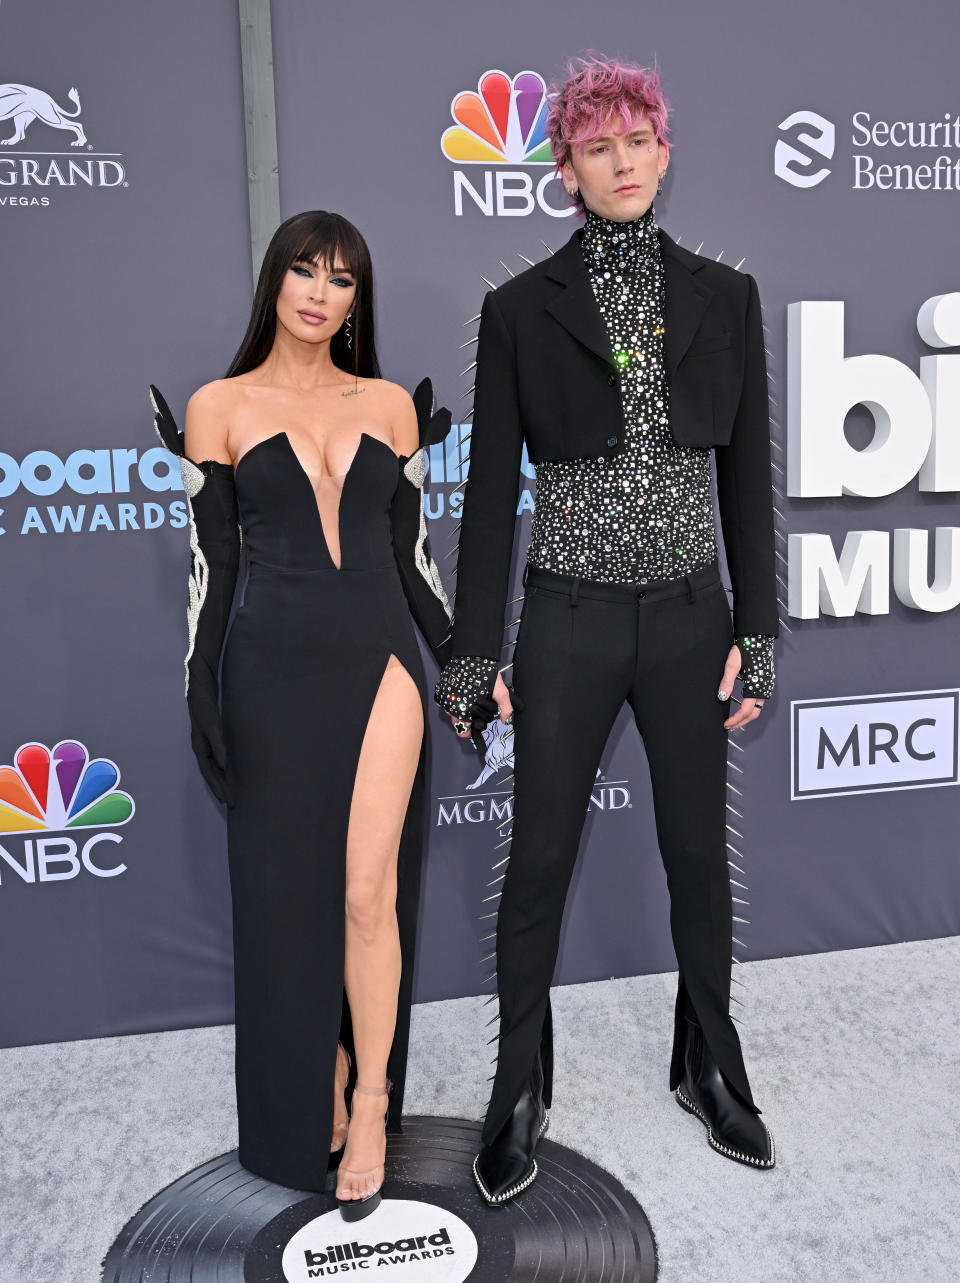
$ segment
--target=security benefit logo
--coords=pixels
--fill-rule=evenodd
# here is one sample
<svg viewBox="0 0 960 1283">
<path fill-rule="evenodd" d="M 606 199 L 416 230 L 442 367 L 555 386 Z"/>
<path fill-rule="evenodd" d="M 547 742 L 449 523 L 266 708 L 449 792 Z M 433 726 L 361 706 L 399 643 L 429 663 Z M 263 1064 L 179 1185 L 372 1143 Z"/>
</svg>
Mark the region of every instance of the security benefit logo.
<svg viewBox="0 0 960 1283">
<path fill-rule="evenodd" d="M 836 141 L 836 132 L 833 123 L 817 113 L 809 110 L 802 110 L 793 113 L 779 123 L 779 131 L 789 136 L 779 138 L 775 145 L 774 166 L 776 175 L 793 186 L 804 188 L 816 186 L 829 176 L 831 169 L 819 162 L 833 158 Z"/>
<path fill-rule="evenodd" d="M 538 210 L 550 216 L 563 219 L 576 212 L 557 177 L 546 131 L 548 108 L 545 82 L 539 73 L 526 70 L 512 77 L 496 69 L 484 72 L 479 79 L 477 92 L 463 90 L 453 98 L 450 109 L 454 124 L 444 131 L 440 146 L 445 157 L 459 167 L 453 171 L 454 212 L 461 218 L 466 208 L 488 217 L 524 217 Z M 469 171 L 458 166 L 471 166 Z"/>
<path fill-rule="evenodd" d="M 877 695 L 855 699 L 830 699 L 792 702 L 792 795 L 793 800 L 847 794 L 953 785 L 958 784 L 958 690 Z"/>
<path fill-rule="evenodd" d="M 960 192 L 960 112 L 946 111 L 934 119 L 894 119 L 866 110 L 856 110 L 849 116 L 849 126 L 842 132 L 851 152 L 843 162 L 852 191 L 909 191 Z M 834 167 L 823 163 L 834 159 L 838 132 L 836 124 L 814 110 L 802 109 L 789 114 L 778 126 L 780 136 L 774 146 L 774 171 L 777 177 L 797 188 L 813 188 L 827 179 Z"/>
<path fill-rule="evenodd" d="M 19 881 L 30 884 L 69 880 L 85 874 L 108 879 L 122 874 L 127 869 L 115 849 L 123 840 L 114 830 L 130 821 L 135 809 L 133 798 L 117 787 L 121 775 L 115 762 L 105 758 L 91 759 L 87 749 L 80 741 L 62 740 L 51 749 L 35 741 L 21 746 L 14 755 L 13 765 L 0 767 L 0 887 Z"/>
<path fill-rule="evenodd" d="M 351 1233 L 337 1210 L 310 1221 L 293 1235 L 284 1249 L 281 1263 L 286 1283 L 306 1283 L 310 1280 L 358 1274 L 385 1280 L 405 1280 L 409 1283 L 461 1283 L 471 1274 L 478 1255 L 477 1240 L 467 1224 L 447 1210 L 428 1203 L 406 1200 L 386 1200 Z"/>
<path fill-rule="evenodd" d="M 184 490 L 178 461 L 172 453 L 159 446 L 142 451 L 132 448 L 81 448 L 63 456 L 46 449 L 35 449 L 20 457 L 0 451 L 0 536 L 17 533 L 23 535 L 136 532 L 154 529 L 166 523 L 177 529 L 186 526 L 188 519 L 185 499 L 161 500 L 154 497 Z"/>
<path fill-rule="evenodd" d="M 12 155 L 0 154 L 0 207 L 43 207 L 51 205 L 51 193 L 65 189 L 94 189 L 128 187 L 121 152 L 94 151 L 81 121 L 81 101 L 77 88 L 71 88 L 65 96 L 71 106 L 66 106 L 57 96 L 38 87 L 17 83 L 0 84 L 0 122 L 10 122 L 13 133 L 0 139 L 0 146 L 11 149 Z"/>
</svg>

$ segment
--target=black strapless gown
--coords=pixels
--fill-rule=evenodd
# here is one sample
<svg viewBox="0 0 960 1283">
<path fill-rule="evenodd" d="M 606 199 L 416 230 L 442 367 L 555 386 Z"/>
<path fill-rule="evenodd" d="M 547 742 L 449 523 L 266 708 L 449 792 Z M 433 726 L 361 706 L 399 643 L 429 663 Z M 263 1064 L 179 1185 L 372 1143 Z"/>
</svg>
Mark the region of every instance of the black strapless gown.
<svg viewBox="0 0 960 1283">
<path fill-rule="evenodd" d="M 222 712 L 233 805 L 228 809 L 228 844 L 234 920 L 236 1007 L 236 1073 L 241 1163 L 256 1173 L 292 1188 L 323 1190 L 328 1167 L 337 1041 L 352 1044 L 343 980 L 346 840 L 353 788 L 365 727 L 389 657 L 395 654 L 417 684 L 426 713 L 425 681 L 418 645 L 394 556 L 390 506 L 400 477 L 398 458 L 387 444 L 365 433 L 343 483 L 339 513 L 341 564 L 337 569 L 327 546 L 313 488 L 286 435 L 281 432 L 255 445 L 238 461 L 235 482 L 249 569 L 244 595 L 226 642 L 222 671 Z M 403 962 L 396 1033 L 387 1071 L 394 1083 L 389 1128 L 397 1130 L 402 1110 L 412 984 L 424 805 L 424 750 L 407 813 L 399 856 L 397 906 Z"/>
</svg>

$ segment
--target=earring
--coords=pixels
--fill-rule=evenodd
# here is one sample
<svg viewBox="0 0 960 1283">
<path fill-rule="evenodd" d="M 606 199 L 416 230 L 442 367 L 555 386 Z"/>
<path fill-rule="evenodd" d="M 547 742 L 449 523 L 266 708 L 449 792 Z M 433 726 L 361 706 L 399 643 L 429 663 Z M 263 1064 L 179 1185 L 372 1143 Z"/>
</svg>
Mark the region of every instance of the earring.
<svg viewBox="0 0 960 1283">
<path fill-rule="evenodd" d="M 349 313 L 346 318 L 344 325 L 346 336 L 347 345 L 348 349 L 352 349 L 353 344 L 352 327 L 352 313 Z"/>
<path fill-rule="evenodd" d="M 575 186 L 566 188 L 568 195 L 572 197 L 576 197 L 578 193 L 578 190 Z"/>
<path fill-rule="evenodd" d="M 657 191 L 657 195 L 662 194 L 663 190 L 663 175 L 661 174 L 658 180 Z"/>
</svg>

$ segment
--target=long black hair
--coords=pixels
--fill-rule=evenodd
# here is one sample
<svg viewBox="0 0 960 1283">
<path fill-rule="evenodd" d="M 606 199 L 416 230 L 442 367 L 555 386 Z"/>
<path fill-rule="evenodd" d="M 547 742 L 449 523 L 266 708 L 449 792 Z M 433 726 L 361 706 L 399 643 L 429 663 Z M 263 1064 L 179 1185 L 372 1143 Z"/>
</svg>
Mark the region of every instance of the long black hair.
<svg viewBox="0 0 960 1283">
<path fill-rule="evenodd" d="M 380 370 L 375 347 L 372 263 L 368 247 L 359 231 L 341 215 L 326 211 L 309 211 L 291 217 L 278 228 L 268 245 L 261 268 L 247 330 L 226 374 L 227 379 L 242 374 L 262 364 L 272 349 L 276 333 L 276 301 L 286 273 L 295 262 L 320 262 L 328 267 L 343 266 L 348 267 L 357 285 L 351 317 L 352 347 L 348 346 L 345 327 L 334 333 L 330 343 L 331 360 L 339 368 L 358 377 L 380 378 Z"/>
</svg>

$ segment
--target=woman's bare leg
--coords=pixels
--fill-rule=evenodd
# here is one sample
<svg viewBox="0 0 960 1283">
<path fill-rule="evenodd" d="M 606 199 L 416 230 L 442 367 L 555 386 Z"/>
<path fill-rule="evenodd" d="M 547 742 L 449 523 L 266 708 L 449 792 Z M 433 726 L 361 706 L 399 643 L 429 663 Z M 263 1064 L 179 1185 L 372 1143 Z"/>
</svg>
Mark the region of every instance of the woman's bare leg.
<svg viewBox="0 0 960 1283">
<path fill-rule="evenodd" d="M 362 746 L 351 805 L 346 856 L 346 940 L 344 974 L 353 1030 L 358 1084 L 372 1088 L 383 1087 L 395 1028 L 401 968 L 401 955 L 396 909 L 398 850 L 406 811 L 418 764 L 423 733 L 422 703 L 415 682 L 397 658 L 391 654 L 372 708 Z M 354 1093 L 352 1117 L 338 1181 L 338 1196 L 359 1198 L 375 1189 L 381 1181 L 385 1149 L 384 1119 L 388 1096 Z"/>
</svg>

